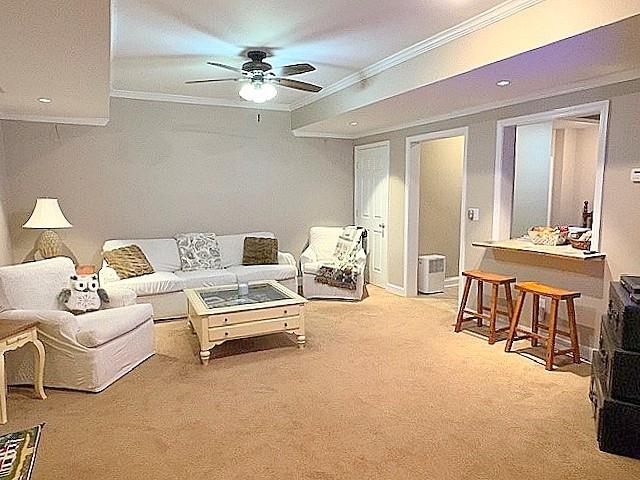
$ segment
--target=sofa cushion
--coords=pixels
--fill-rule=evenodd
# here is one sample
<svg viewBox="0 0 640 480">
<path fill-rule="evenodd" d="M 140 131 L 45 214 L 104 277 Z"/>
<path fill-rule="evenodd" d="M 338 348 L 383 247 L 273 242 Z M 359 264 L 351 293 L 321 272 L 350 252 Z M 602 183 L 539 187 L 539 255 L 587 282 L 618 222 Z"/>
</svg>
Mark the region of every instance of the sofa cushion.
<svg viewBox="0 0 640 480">
<path fill-rule="evenodd" d="M 235 274 L 225 269 L 221 269 L 219 270 L 204 270 L 183 272 L 179 271 L 174 273 L 183 281 L 183 288 L 197 288 L 210 285 L 220 285 L 237 284 L 237 278 Z"/>
<path fill-rule="evenodd" d="M 143 296 L 181 291 L 184 287 L 184 281 L 175 274 L 170 272 L 154 272 L 156 273 L 121 280 L 109 284 L 110 287 L 125 287 L 131 289 L 139 296 Z"/>
<path fill-rule="evenodd" d="M 244 239 L 243 258 L 242 265 L 267 265 L 278 264 L 278 240 L 275 238 L 247 237 Z"/>
<path fill-rule="evenodd" d="M 181 261 L 181 271 L 187 271 L 208 270 L 221 268 L 220 249 L 215 233 L 182 233 L 176 235 L 177 244 Z"/>
<path fill-rule="evenodd" d="M 140 304 L 120 308 L 95 311 L 76 316 L 78 327 L 78 332 L 76 336 L 77 341 L 82 345 L 89 348 L 97 347 L 121 336 L 133 330 L 152 318 L 153 312 L 151 305 L 147 304 Z"/>
<path fill-rule="evenodd" d="M 61 290 L 69 287 L 70 277 L 75 274 L 73 261 L 65 256 L 50 259 L 10 266 L 0 267 L 0 311 L 11 309 L 51 310 L 60 310 L 58 296 Z"/>
<path fill-rule="evenodd" d="M 221 266 L 224 268 L 236 265 L 242 265 L 244 245 L 244 241 L 245 237 L 275 238 L 274 234 L 270 232 L 256 232 L 254 233 L 250 233 L 231 235 L 218 235 L 217 239 L 220 246 L 221 260 Z"/>
<path fill-rule="evenodd" d="M 115 270 L 120 279 L 126 279 L 154 273 L 154 270 L 140 247 L 134 244 L 103 252 L 103 256 L 109 267 Z"/>
<path fill-rule="evenodd" d="M 309 245 L 314 251 L 318 260 L 328 260 L 333 258 L 340 235 L 343 229 L 342 227 L 311 227 L 310 232 Z"/>
<path fill-rule="evenodd" d="M 237 276 L 238 282 L 244 283 L 253 281 L 272 280 L 288 280 L 296 277 L 297 273 L 296 267 L 292 265 L 251 265 L 245 266 L 241 265 L 229 267 L 227 270 L 234 273 Z"/>
<path fill-rule="evenodd" d="M 120 247 L 134 244 L 140 247 L 156 272 L 173 272 L 181 269 L 181 264 L 177 244 L 175 239 L 148 239 L 126 240 L 109 240 L 104 243 L 103 247 L 103 251 L 113 250 Z"/>
</svg>

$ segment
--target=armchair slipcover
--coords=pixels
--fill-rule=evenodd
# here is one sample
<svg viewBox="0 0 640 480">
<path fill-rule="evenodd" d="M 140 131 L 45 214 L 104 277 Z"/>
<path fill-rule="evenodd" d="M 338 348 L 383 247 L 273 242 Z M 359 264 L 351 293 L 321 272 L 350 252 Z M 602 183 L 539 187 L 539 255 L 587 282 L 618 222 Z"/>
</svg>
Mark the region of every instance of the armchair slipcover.
<svg viewBox="0 0 640 480">
<path fill-rule="evenodd" d="M 302 274 L 303 294 L 306 298 L 317 298 L 355 300 L 362 299 L 364 291 L 364 274 L 367 258 L 365 251 L 361 247 L 357 254 L 357 264 L 360 268 L 361 273 L 358 278 L 355 290 L 345 289 L 316 282 L 315 277 L 322 264 L 334 262 L 334 254 L 339 237 L 344 227 L 311 227 L 309 237 L 309 246 L 302 254 L 300 260 Z"/>
<path fill-rule="evenodd" d="M 38 334 L 45 348 L 44 386 L 65 388 L 95 392 L 101 391 L 155 353 L 155 346 L 152 307 L 147 304 L 136 305 L 136 293 L 127 289 L 106 289 L 110 298 L 109 306 L 105 309 L 80 315 L 74 315 L 59 306 L 57 297 L 61 290 L 68 287 L 69 277 L 75 273 L 73 262 L 69 258 L 60 257 L 51 259 L 0 268 L 0 320 L 9 319 L 39 321 Z M 8 384 L 29 384 L 33 382 L 33 356 L 26 347 L 6 353 L 6 369 Z"/>
</svg>

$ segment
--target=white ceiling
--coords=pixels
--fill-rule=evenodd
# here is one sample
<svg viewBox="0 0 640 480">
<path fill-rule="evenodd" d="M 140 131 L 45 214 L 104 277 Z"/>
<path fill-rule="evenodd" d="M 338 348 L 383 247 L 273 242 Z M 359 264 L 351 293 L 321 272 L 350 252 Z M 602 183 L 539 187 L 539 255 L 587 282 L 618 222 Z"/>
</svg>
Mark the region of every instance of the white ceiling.
<svg viewBox="0 0 640 480">
<path fill-rule="evenodd" d="M 238 85 L 232 82 L 220 84 L 184 85 L 185 80 L 230 77 L 229 72 L 206 65 L 206 61 L 215 61 L 239 66 L 243 61 L 243 52 L 250 48 L 263 48 L 273 52 L 269 62 L 276 66 L 307 61 L 317 67 L 318 71 L 296 77 L 301 80 L 327 86 L 373 63 L 505 2 L 501 0 L 331 0 L 302 2 L 298 0 L 237 0 L 229 4 L 207 0 L 114 0 L 114 27 L 112 71 L 112 88 L 116 90 L 161 93 L 238 101 Z M 310 94 L 281 88 L 275 103 L 289 105 Z"/>
<path fill-rule="evenodd" d="M 640 14 L 627 19 L 476 69 L 470 72 L 418 88 L 404 94 L 385 99 L 296 130 L 297 135 L 320 135 L 355 138 L 454 116 L 477 112 L 526 100 L 640 77 Z M 513 83 L 507 87 L 496 87 L 496 81 L 509 78 Z M 351 122 L 358 122 L 357 126 L 351 126 Z"/>
<path fill-rule="evenodd" d="M 85 0 L 47 1 L 37 0 L 2 0 L 0 10 L 0 118 L 13 119 L 103 124 L 107 122 L 109 114 L 110 36 L 110 15 L 109 0 L 93 0 L 89 9 Z M 52 98 L 52 103 L 42 104 L 36 100 L 40 97 Z"/>
</svg>

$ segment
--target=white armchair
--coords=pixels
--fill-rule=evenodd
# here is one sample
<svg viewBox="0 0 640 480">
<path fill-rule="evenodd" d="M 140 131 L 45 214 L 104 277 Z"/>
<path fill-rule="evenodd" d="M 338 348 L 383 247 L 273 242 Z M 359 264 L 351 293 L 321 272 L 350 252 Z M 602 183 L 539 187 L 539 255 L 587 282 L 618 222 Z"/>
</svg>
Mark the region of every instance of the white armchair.
<svg viewBox="0 0 640 480">
<path fill-rule="evenodd" d="M 45 347 L 46 355 L 44 377 L 45 386 L 97 392 L 102 390 L 155 353 L 155 346 L 152 307 L 147 304 L 136 305 L 136 293 L 127 289 L 107 289 L 110 299 L 109 308 L 80 315 L 74 315 L 60 308 L 57 297 L 61 290 L 68 286 L 69 277 L 75 273 L 73 262 L 67 258 L 60 257 L 47 260 L 0 268 L 0 319 L 12 319 L 38 321 L 39 336 Z M 31 353 L 24 348 L 7 353 L 6 371 L 9 384 L 30 384 L 33 380 L 33 361 Z"/>
<path fill-rule="evenodd" d="M 358 300 L 362 299 L 364 291 L 364 274 L 367 258 L 366 252 L 361 248 L 357 253 L 357 263 L 362 273 L 358 278 L 355 291 L 324 284 L 314 281 L 319 268 L 324 264 L 332 262 L 339 237 L 344 227 L 311 227 L 309 237 L 309 246 L 302 254 L 300 260 L 302 275 L 303 295 L 307 298 L 316 298 Z"/>
</svg>

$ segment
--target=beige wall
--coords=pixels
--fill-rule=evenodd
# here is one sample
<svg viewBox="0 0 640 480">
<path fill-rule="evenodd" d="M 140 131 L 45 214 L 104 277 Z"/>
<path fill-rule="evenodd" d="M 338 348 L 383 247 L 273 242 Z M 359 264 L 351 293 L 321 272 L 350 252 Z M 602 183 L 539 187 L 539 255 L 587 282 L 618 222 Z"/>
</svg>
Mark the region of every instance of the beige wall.
<svg viewBox="0 0 640 480">
<path fill-rule="evenodd" d="M 571 128 L 555 129 L 554 170 L 554 177 L 552 201 L 552 225 L 582 225 L 582 210 L 584 200 L 589 201 L 589 208 L 592 209 L 595 189 L 595 175 L 593 175 L 597 165 L 599 134 L 599 126 L 587 127 L 589 128 Z"/>
<path fill-rule="evenodd" d="M 351 141 L 295 138 L 290 132 L 290 113 L 118 99 L 111 99 L 111 122 L 105 127 L 95 127 L 16 122 L 3 122 L 9 181 L 10 207 L 9 212 L 15 259 L 20 262 L 35 240 L 38 233 L 22 229 L 37 196 L 59 197 L 62 209 L 74 227 L 60 234 L 82 262 L 96 262 L 103 240 L 112 238 L 171 237 L 177 232 L 212 231 L 221 234 L 263 230 L 275 231 L 282 248 L 299 255 L 305 245 L 309 227 L 316 225 L 339 225 L 352 223 L 353 214 L 353 158 Z"/>
<path fill-rule="evenodd" d="M 467 153 L 467 206 L 480 208 L 480 220 L 466 223 L 465 268 L 481 268 L 515 275 L 521 280 L 534 279 L 561 287 L 581 290 L 584 296 L 577 302 L 578 318 L 582 332 L 581 342 L 586 345 L 595 345 L 599 315 L 606 309 L 609 280 L 627 272 L 640 272 L 640 256 L 633 249 L 640 243 L 640 186 L 629 181 L 630 168 L 640 166 L 640 135 L 640 80 L 530 102 L 469 116 L 360 139 L 355 143 L 362 144 L 390 139 L 391 157 L 390 213 L 389 224 L 389 282 L 396 285 L 403 285 L 403 243 L 405 140 L 407 136 L 469 126 Z M 496 153 L 496 124 L 497 120 L 606 99 L 611 99 L 602 218 L 601 250 L 608 254 L 605 263 L 577 261 L 558 261 L 527 253 L 503 254 L 472 246 L 472 241 L 491 239 L 492 227 L 494 168 Z"/>
<path fill-rule="evenodd" d="M 4 146 L 2 126 L 0 124 L 0 265 L 5 265 L 11 263 L 12 259 L 12 251 L 10 239 L 7 203 L 7 178 L 6 159 L 4 153 Z"/>
<path fill-rule="evenodd" d="M 420 255 L 437 253 L 446 256 L 446 277 L 457 277 L 459 272 L 460 226 L 462 183 L 462 175 L 464 155 L 464 136 L 433 140 L 421 144 L 419 225 L 419 251 Z"/>
</svg>

